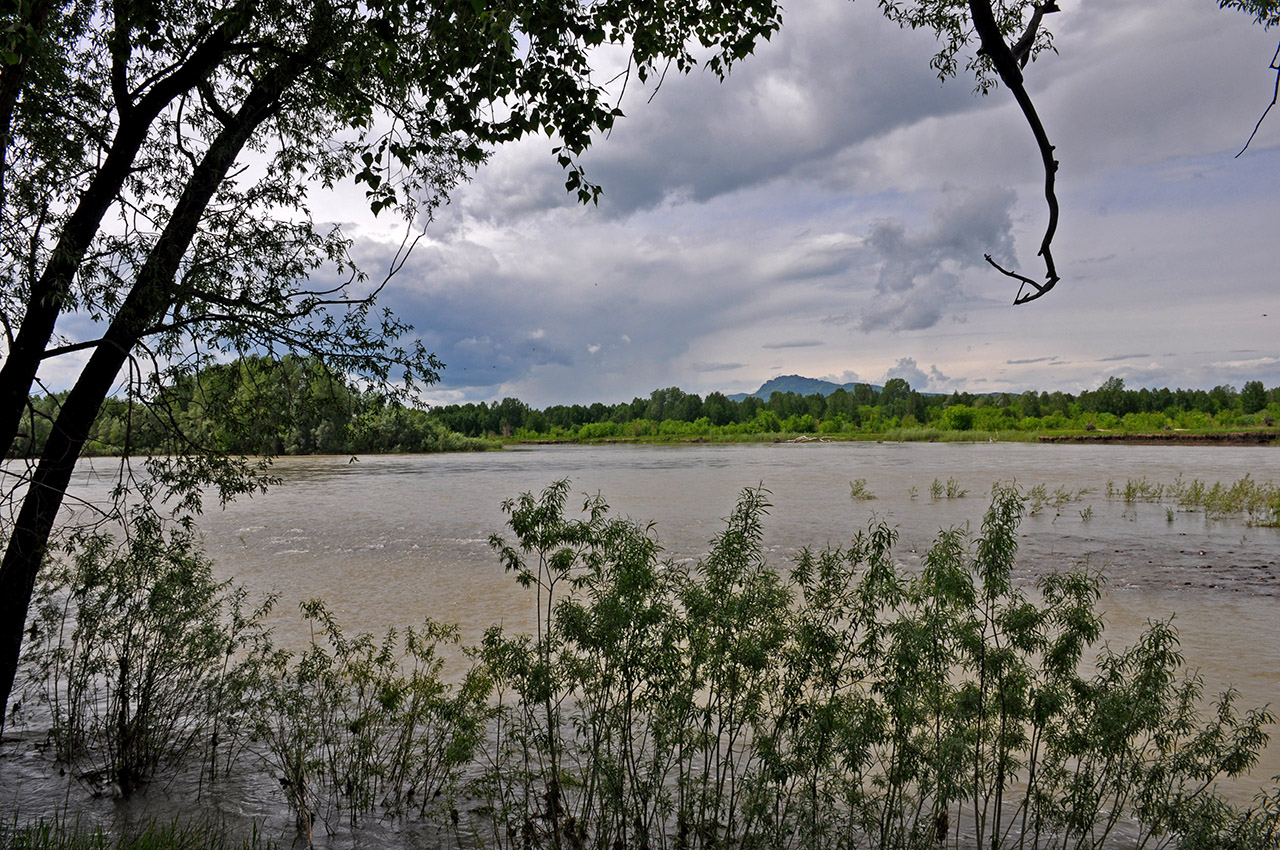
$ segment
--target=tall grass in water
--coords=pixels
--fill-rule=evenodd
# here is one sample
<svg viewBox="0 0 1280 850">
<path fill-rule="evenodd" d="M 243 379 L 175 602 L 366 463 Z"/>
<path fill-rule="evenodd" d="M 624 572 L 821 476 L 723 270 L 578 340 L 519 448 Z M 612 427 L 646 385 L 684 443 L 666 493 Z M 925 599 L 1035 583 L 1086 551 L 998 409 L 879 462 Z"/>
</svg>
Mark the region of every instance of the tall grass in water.
<svg viewBox="0 0 1280 850">
<path fill-rule="evenodd" d="M 1210 485 L 1199 479 L 1185 481 L 1180 477 L 1167 484 L 1138 479 L 1128 479 L 1123 486 L 1108 481 L 1106 493 L 1108 499 L 1122 499 L 1127 506 L 1137 502 L 1173 502 L 1185 511 L 1201 511 L 1210 519 L 1221 519 L 1240 515 L 1248 525 L 1274 527 L 1280 526 L 1280 484 L 1273 482 L 1258 482 L 1247 475 L 1233 483 L 1214 482 Z"/>
<path fill-rule="evenodd" d="M 128 835 L 111 835 L 100 829 L 89 830 L 61 821 L 44 820 L 27 824 L 0 820 L 0 846 L 12 850 L 260 850 L 273 846 L 262 841 L 257 833 L 242 839 L 233 838 L 224 829 L 198 824 L 151 824 L 136 833 Z"/>
</svg>

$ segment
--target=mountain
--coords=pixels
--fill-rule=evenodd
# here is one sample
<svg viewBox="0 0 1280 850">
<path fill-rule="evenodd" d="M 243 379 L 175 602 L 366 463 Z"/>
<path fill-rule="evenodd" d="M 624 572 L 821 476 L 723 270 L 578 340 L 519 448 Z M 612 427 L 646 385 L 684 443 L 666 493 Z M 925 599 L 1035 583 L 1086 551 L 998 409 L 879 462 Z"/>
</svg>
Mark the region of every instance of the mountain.
<svg viewBox="0 0 1280 850">
<path fill-rule="evenodd" d="M 839 384 L 828 381 L 795 375 L 776 376 L 766 382 L 754 393 L 737 393 L 726 396 L 732 401 L 739 402 L 750 396 L 754 396 L 766 401 L 773 392 L 790 392 L 806 395 L 817 393 L 827 396 L 842 388 L 849 392 L 853 391 L 858 382 Z M 877 393 L 884 388 L 879 385 L 870 385 Z"/>
</svg>

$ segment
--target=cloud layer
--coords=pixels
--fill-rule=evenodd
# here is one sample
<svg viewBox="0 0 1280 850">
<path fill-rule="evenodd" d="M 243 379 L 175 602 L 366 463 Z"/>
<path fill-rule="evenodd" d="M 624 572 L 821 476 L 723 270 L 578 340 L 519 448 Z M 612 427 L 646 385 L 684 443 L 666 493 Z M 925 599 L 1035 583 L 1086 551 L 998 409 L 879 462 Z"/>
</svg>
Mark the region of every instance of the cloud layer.
<svg viewBox="0 0 1280 850">
<path fill-rule="evenodd" d="M 983 253 L 1031 273 L 1045 217 L 1038 152 L 1007 91 L 976 98 L 965 80 L 939 83 L 927 65 L 935 46 L 927 33 L 898 31 L 871 4 L 817 0 L 789 9 L 782 31 L 720 86 L 709 73 L 669 77 L 655 97 L 632 90 L 623 106 L 629 116 L 585 158 L 588 175 L 606 187 L 599 209 L 574 206 L 543 138 L 501 149 L 440 215 L 385 297 L 447 365 L 435 400 L 484 400 L 513 395 L 537 404 L 624 400 L 672 384 L 693 392 L 750 390 L 777 373 L 902 378 L 932 391 L 1090 388 L 1114 373 L 1131 385 L 1208 386 L 1257 379 L 1280 385 L 1273 233 L 1280 162 L 1280 118 L 1268 123 L 1246 156 L 1232 159 L 1270 95 L 1273 35 L 1199 0 L 1117 5 L 1111 0 L 1081 0 L 1053 17 L 1059 55 L 1045 55 L 1027 69 L 1028 82 L 1057 149 L 1063 215 L 1055 252 L 1064 280 L 1049 298 L 1016 309 L 1009 306 L 1016 286 L 983 263 Z M 375 264 L 386 243 L 369 235 L 357 246 Z"/>
</svg>

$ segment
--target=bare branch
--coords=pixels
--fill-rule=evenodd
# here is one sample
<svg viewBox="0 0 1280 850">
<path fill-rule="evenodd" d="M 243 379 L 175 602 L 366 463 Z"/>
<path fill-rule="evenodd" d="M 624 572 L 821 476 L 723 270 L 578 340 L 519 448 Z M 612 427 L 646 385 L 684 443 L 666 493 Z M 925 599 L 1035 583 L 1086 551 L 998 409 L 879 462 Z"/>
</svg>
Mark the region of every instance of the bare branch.
<svg viewBox="0 0 1280 850">
<path fill-rule="evenodd" d="M 1045 195 L 1049 216 L 1038 254 L 1045 260 L 1045 283 L 1039 284 L 1024 276 L 1001 268 L 987 255 L 987 261 L 1002 272 L 1023 282 L 1013 304 L 1023 304 L 1038 298 L 1052 289 L 1059 279 L 1051 251 L 1051 245 L 1058 224 L 1059 206 L 1055 189 L 1056 172 L 1059 164 L 1054 157 L 1054 150 L 1025 86 L 1018 58 L 1005 41 L 988 0 L 969 0 L 970 13 L 976 30 L 982 42 L 982 52 L 989 57 L 1001 79 L 1014 95 L 1032 131 L 1041 154 L 1045 175 Z M 1039 24 L 1035 17 L 1058 10 L 1054 2 L 1036 5 L 1032 23 Z M 1024 297 L 1022 291 L 1029 283 L 1036 291 Z M 1034 41 L 1034 33 L 1029 25 L 1027 35 Z"/>
<path fill-rule="evenodd" d="M 1052 289 L 1058 280 L 1055 275 L 1045 283 L 1041 284 L 1014 271 L 1005 269 L 996 262 L 990 254 L 985 254 L 984 259 L 992 266 L 1006 276 L 1012 277 L 1020 281 L 1021 285 L 1013 303 L 1019 305 L 1037 299 Z M 1035 290 L 1024 297 L 1023 293 L 1028 284 Z"/>
<path fill-rule="evenodd" d="M 1273 70 L 1277 72 L 1275 87 L 1273 91 L 1273 98 L 1258 120 L 1253 130 L 1245 144 L 1235 157 L 1239 157 L 1247 150 L 1270 111 L 1280 97 L 1280 44 L 1278 44 L 1276 52 L 1269 66 Z"/>
<path fill-rule="evenodd" d="M 95 348 L 102 343 L 105 339 L 99 338 L 47 349 L 41 353 L 40 358 L 42 361 L 51 358 L 91 348 Z"/>
</svg>

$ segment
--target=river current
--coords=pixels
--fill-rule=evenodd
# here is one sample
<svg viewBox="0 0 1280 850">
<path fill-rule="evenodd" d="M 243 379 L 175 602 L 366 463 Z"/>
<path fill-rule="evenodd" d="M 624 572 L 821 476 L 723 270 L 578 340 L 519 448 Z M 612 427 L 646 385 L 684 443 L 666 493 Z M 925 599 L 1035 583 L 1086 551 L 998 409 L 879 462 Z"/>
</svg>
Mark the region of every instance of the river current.
<svg viewBox="0 0 1280 850">
<path fill-rule="evenodd" d="M 693 559 L 706 552 L 743 488 L 762 486 L 771 494 L 765 541 L 772 562 L 782 571 L 801 547 L 841 546 L 870 523 L 886 522 L 898 529 L 897 559 L 913 568 L 940 529 L 968 524 L 976 533 L 995 481 L 1071 494 L 1071 500 L 1045 506 L 1020 525 L 1018 578 L 1028 584 L 1047 572 L 1083 563 L 1106 572 L 1107 641 L 1126 646 L 1148 620 L 1174 617 L 1188 665 L 1202 670 L 1210 693 L 1232 684 L 1242 692 L 1244 706 L 1280 702 L 1280 529 L 1247 526 L 1240 518 L 1210 519 L 1172 504 L 1132 503 L 1107 496 L 1108 483 L 1121 490 L 1128 481 L 1280 481 L 1280 451 L 1275 448 L 1003 444 L 817 443 L 643 446 L 537 446 L 482 454 L 282 458 L 274 466 L 283 483 L 263 495 L 206 511 L 199 524 L 219 577 L 233 578 L 254 593 L 281 593 L 275 628 L 280 643 L 299 645 L 306 637 L 295 608 L 303 599 L 323 598 L 347 628 L 371 631 L 418 623 L 424 616 L 461 626 L 464 640 L 474 642 L 487 626 L 501 621 L 509 630 L 530 626 L 531 605 L 488 546 L 489 534 L 504 531 L 501 501 L 565 478 L 575 496 L 601 493 L 615 514 L 654 523 L 667 557 Z M 0 763 L 0 808 L 36 813 L 73 797 L 65 781 L 39 775 L 47 763 L 10 752 Z M 74 485 L 76 496 L 92 501 L 107 494 L 112 462 L 84 463 Z M 252 817 L 265 815 L 271 802 L 222 802 L 217 807 Z M 1280 775 L 1280 746 L 1272 744 L 1255 776 Z M 850 484 L 861 479 L 873 499 L 851 500 Z M 934 481 L 957 497 L 933 498 Z"/>
</svg>

